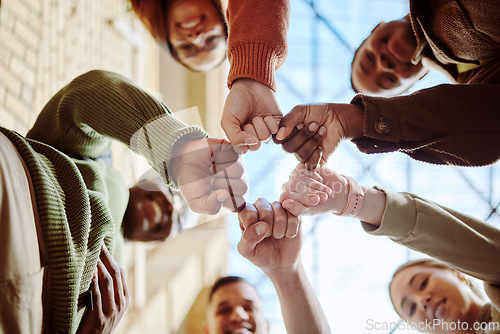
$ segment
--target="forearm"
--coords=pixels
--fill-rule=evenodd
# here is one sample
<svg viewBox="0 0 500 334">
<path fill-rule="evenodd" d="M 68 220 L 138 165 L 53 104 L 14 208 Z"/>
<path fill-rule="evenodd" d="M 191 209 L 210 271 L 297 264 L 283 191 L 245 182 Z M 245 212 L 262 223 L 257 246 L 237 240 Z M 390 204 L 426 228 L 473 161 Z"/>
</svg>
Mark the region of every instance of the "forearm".
<svg viewBox="0 0 500 334">
<path fill-rule="evenodd" d="M 87 157 L 94 158 L 100 155 L 109 148 L 109 138 L 119 140 L 137 153 L 146 157 L 150 163 L 160 174 L 164 174 L 164 165 L 172 158 L 172 147 L 178 139 L 187 134 L 191 134 L 203 138 L 206 134 L 201 129 L 188 126 L 176 119 L 162 103 L 139 88 L 125 78 L 115 73 L 103 71 L 92 71 L 78 77 L 56 94 L 45 107 L 27 137 L 41 141 L 52 146 L 73 157 Z"/>
<path fill-rule="evenodd" d="M 470 85 L 442 85 L 419 91 L 411 95 L 388 98 L 372 97 L 361 95 L 356 96 L 352 102 L 364 107 L 364 124 L 363 137 L 353 141 L 364 153 L 387 152 L 400 150 L 418 160 L 441 164 L 467 165 L 466 166 L 489 164 L 496 161 L 500 156 L 500 148 L 496 144 L 500 138 L 500 133 L 495 125 L 500 121 L 496 103 L 499 90 L 498 85 L 480 84 Z"/>
<path fill-rule="evenodd" d="M 271 280 L 276 288 L 281 305 L 283 317 L 288 334 L 317 333 L 330 333 L 330 331 L 327 320 L 318 299 L 309 282 L 300 260 L 294 269 L 276 272 L 266 272 L 266 274 Z"/>
<path fill-rule="evenodd" d="M 282 64 L 286 58 L 287 48 L 286 40 L 290 14 L 289 0 L 229 0 L 227 15 L 229 30 L 228 51 L 228 58 L 231 66 L 228 78 L 228 84 L 229 88 L 234 81 L 240 78 L 248 78 L 256 80 L 275 90 L 276 86 L 274 73 Z"/>
</svg>

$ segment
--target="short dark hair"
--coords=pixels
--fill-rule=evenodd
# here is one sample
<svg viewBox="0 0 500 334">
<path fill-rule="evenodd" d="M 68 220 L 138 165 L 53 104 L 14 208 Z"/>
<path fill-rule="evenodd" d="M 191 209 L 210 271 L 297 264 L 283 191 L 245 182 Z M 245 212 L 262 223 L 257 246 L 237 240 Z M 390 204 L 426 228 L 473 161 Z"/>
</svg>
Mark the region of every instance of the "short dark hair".
<svg viewBox="0 0 500 334">
<path fill-rule="evenodd" d="M 210 292 L 208 301 L 211 302 L 214 294 L 217 290 L 223 286 L 234 283 L 242 282 L 246 283 L 255 288 L 252 284 L 251 284 L 245 279 L 241 277 L 237 276 L 226 276 L 219 278 L 213 285 Z"/>
</svg>

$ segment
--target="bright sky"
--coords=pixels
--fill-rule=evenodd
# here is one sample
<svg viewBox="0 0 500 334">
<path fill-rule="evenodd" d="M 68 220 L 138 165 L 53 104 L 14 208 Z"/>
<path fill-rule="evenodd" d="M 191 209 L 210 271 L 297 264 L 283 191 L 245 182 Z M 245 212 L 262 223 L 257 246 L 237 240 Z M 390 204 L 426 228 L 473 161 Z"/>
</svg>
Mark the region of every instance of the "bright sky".
<svg viewBox="0 0 500 334">
<path fill-rule="evenodd" d="M 394 325 L 398 318 L 389 302 L 387 287 L 395 267 L 409 259 L 423 256 L 381 237 L 373 237 L 363 232 L 357 220 L 327 215 L 303 219 L 305 240 L 302 252 L 303 262 L 328 318 L 331 329 L 336 333 L 391 333 L 388 329 L 374 330 L 371 325 Z M 378 22 L 403 17 L 408 11 L 407 0 L 315 0 L 315 8 L 336 31 L 332 32 L 323 22 L 313 20 L 314 14 L 307 0 L 291 0 L 292 14 L 288 39 L 289 53 L 286 63 L 278 72 L 278 98 L 282 109 L 285 113 L 297 104 L 312 102 L 349 102 L 354 95 L 349 83 L 351 52 L 369 33 Z M 327 167 L 354 177 L 362 184 L 368 186 L 377 185 L 393 191 L 407 191 L 485 220 L 489 213 L 488 199 L 496 206 L 500 199 L 498 188 L 500 179 L 494 175 L 500 172 L 498 165 L 485 168 L 453 168 L 414 162 L 402 154 L 365 155 L 360 153 L 352 143 L 344 142 L 330 159 Z M 281 187 L 297 163 L 294 157 L 285 153 L 275 144 L 264 145 L 259 151 L 245 155 L 251 189 L 249 199 L 251 203 L 261 196 L 272 202 L 280 197 Z M 285 333 L 279 304 L 273 287 L 262 272 L 240 256 L 233 247 L 229 260 L 229 272 L 247 278 L 257 286 L 264 300 L 274 334 Z M 444 76 L 433 74 L 426 77 L 416 89 L 444 82 Z M 235 216 L 234 224 L 230 224 L 230 239 L 234 246 L 241 236 Z M 500 220 L 497 214 L 488 221 L 500 227 Z M 398 330 L 394 333 L 414 333 L 410 331 Z M 336 35 L 340 36 L 344 43 Z"/>
</svg>

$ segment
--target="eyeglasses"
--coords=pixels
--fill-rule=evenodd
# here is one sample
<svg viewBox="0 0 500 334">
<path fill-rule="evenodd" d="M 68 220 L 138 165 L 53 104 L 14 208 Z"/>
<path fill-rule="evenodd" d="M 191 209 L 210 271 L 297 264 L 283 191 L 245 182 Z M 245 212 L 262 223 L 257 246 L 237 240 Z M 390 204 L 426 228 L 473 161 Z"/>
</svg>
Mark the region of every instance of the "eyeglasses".
<svg viewBox="0 0 500 334">
<path fill-rule="evenodd" d="M 211 51 L 217 48 L 221 41 L 225 40 L 224 34 L 213 34 L 203 33 L 196 39 L 202 39 L 201 41 L 202 47 L 198 46 L 198 45 L 186 40 L 182 40 L 176 41 L 173 45 L 173 49 L 175 53 L 179 58 L 183 59 L 192 57 L 196 56 L 199 52 L 206 51 Z"/>
</svg>

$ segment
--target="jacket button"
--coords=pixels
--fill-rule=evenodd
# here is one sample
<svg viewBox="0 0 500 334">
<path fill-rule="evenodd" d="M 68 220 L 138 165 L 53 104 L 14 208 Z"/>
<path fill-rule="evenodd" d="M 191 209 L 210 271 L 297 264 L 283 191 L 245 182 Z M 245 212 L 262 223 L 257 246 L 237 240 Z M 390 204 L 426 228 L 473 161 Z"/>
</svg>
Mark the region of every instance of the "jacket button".
<svg viewBox="0 0 500 334">
<path fill-rule="evenodd" d="M 375 129 L 377 133 L 382 134 L 388 134 L 392 129 L 392 124 L 391 120 L 385 117 L 380 117 L 375 123 Z"/>
</svg>

